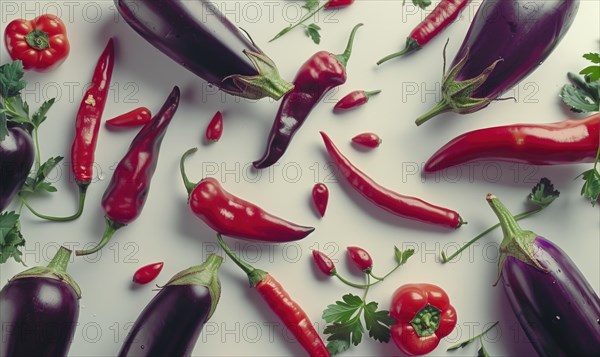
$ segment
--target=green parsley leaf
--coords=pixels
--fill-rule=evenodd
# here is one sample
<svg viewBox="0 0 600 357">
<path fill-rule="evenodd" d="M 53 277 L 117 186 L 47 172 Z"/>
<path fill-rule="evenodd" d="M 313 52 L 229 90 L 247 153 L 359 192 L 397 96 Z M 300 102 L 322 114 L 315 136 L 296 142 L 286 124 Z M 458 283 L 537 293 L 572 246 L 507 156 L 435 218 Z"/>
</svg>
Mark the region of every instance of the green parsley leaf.
<svg viewBox="0 0 600 357">
<path fill-rule="evenodd" d="M 55 98 L 53 98 L 49 100 L 44 102 L 32 116 L 32 122 L 35 128 L 38 128 L 46 119 L 46 117 L 47 113 L 52 106 L 55 102 Z"/>
<path fill-rule="evenodd" d="M 333 340 L 328 342 L 326 347 L 330 354 L 332 355 L 336 355 L 341 353 L 349 349 L 350 346 L 350 342 L 346 340 Z"/>
<path fill-rule="evenodd" d="M 41 165 L 39 170 L 32 176 L 28 177 L 23 185 L 20 190 L 19 194 L 27 193 L 31 194 L 45 191 L 48 192 L 56 192 L 57 190 L 50 182 L 46 182 L 47 176 L 60 162 L 64 157 L 58 156 L 49 159 Z"/>
<path fill-rule="evenodd" d="M 594 112 L 599 111 L 600 105 L 600 82 L 596 81 L 588 83 L 574 73 L 568 73 L 567 76 L 572 83 L 563 86 L 559 95 L 565 104 L 570 107 L 572 112 Z"/>
<path fill-rule="evenodd" d="M 7 237 L 9 233 L 15 226 L 18 222 L 20 216 L 14 212 L 6 212 L 0 215 L 0 244 L 4 244 Z"/>
<path fill-rule="evenodd" d="M 328 323 L 348 321 L 356 313 L 363 303 L 362 299 L 358 296 L 351 294 L 347 294 L 342 297 L 342 301 L 336 301 L 336 304 L 331 304 L 327 306 L 326 310 L 323 311 L 322 318 Z"/>
<path fill-rule="evenodd" d="M 394 252 L 396 261 L 398 265 L 404 265 L 411 256 L 414 255 L 414 249 L 408 249 L 404 252 L 400 251 L 400 249 L 395 246 L 394 247 Z"/>
<path fill-rule="evenodd" d="M 322 29 L 317 25 L 313 23 L 305 27 L 306 32 L 308 36 L 312 39 L 315 44 L 320 44 L 321 36 L 319 31 Z"/>
<path fill-rule="evenodd" d="M 25 246 L 25 241 L 19 229 L 19 215 L 12 211 L 0 214 L 0 264 L 5 263 L 8 259 L 12 258 L 17 262 L 22 263 L 20 247 Z"/>
<path fill-rule="evenodd" d="M 488 332 L 496 326 L 499 322 L 497 321 L 484 331 L 480 334 L 469 339 L 458 343 L 448 348 L 447 351 L 452 351 L 460 349 L 465 347 L 475 341 L 478 340 L 480 341 L 481 347 L 478 352 L 478 356 L 485 356 L 483 357 L 489 356 L 483 345 L 483 341 L 482 338 Z"/>
<path fill-rule="evenodd" d="M 586 171 L 581 175 L 585 182 L 581 190 L 581 195 L 590 200 L 593 206 L 597 203 L 600 196 L 600 174 L 595 167 L 591 169 Z"/>
<path fill-rule="evenodd" d="M 487 351 L 484 346 L 482 338 L 480 336 L 480 348 L 479 348 L 477 356 L 480 357 L 490 357 L 489 353 Z"/>
<path fill-rule="evenodd" d="M 329 341 L 334 341 L 338 340 L 343 342 L 342 344 L 338 343 L 337 347 L 338 349 L 345 346 L 349 348 L 350 344 L 358 345 L 362 340 L 364 329 L 361 320 L 357 317 L 349 321 L 341 323 L 334 323 L 329 325 L 325 328 L 324 333 L 330 335 L 327 339 Z M 331 350 L 330 353 L 333 354 Z"/>
<path fill-rule="evenodd" d="M 319 0 L 306 0 L 305 4 L 301 7 L 305 8 L 310 11 L 318 7 L 319 3 Z"/>
<path fill-rule="evenodd" d="M 19 95 L 21 91 L 25 88 L 26 82 L 22 78 L 24 75 L 22 61 L 15 61 L 0 66 L 0 96 L 4 98 L 4 99 L 8 99 Z"/>
<path fill-rule="evenodd" d="M 420 7 L 422 9 L 426 9 L 430 4 L 431 6 L 431 0 L 412 0 L 412 3 L 416 6 Z"/>
<path fill-rule="evenodd" d="M 588 66 L 578 73 L 584 75 L 587 81 L 590 82 L 600 80 L 600 66 L 596 65 L 597 66 Z M 595 64 L 600 64 L 600 54 L 596 53 L 588 53 L 583 55 L 584 58 L 590 61 Z"/>
<path fill-rule="evenodd" d="M 560 193 L 558 190 L 555 190 L 553 185 L 549 179 L 544 177 L 534 186 L 531 193 L 529 194 L 528 199 L 531 202 L 541 207 L 546 207 L 552 203 L 555 199 L 559 197 Z"/>
<path fill-rule="evenodd" d="M 364 316 L 366 327 L 369 332 L 369 336 L 377 341 L 385 343 L 389 342 L 391 334 L 389 327 L 397 322 L 389 316 L 389 312 L 384 310 L 377 311 L 378 303 L 374 302 L 370 302 L 365 307 L 364 312 Z"/>
</svg>

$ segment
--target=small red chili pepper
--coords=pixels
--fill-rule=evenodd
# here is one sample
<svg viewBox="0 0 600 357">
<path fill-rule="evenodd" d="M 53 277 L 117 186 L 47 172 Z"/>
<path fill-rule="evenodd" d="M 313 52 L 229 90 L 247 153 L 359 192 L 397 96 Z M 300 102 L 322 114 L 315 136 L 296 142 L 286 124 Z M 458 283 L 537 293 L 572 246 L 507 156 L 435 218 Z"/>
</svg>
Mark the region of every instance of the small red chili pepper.
<svg viewBox="0 0 600 357">
<path fill-rule="evenodd" d="M 413 29 L 406 41 L 405 48 L 401 51 L 387 56 L 377 62 L 377 66 L 391 59 L 419 50 L 438 34 L 452 23 L 458 16 L 469 0 L 442 0 L 429 14 L 424 20 Z"/>
<path fill-rule="evenodd" d="M 392 298 L 390 310 L 390 316 L 396 320 L 397 324 L 391 326 L 391 334 L 396 345 L 404 354 L 412 356 L 427 354 L 436 348 L 442 338 L 450 334 L 456 326 L 457 316 L 454 307 L 450 304 L 449 297 L 443 289 L 433 284 L 408 284 L 402 286 L 395 291 Z"/>
<path fill-rule="evenodd" d="M 306 120 L 312 110 L 326 93 L 332 89 L 345 83 L 347 78 L 346 66 L 351 55 L 353 42 L 357 30 L 363 24 L 358 24 L 353 28 L 344 53 L 340 55 L 335 55 L 325 51 L 319 51 L 308 59 L 299 70 L 294 81 L 295 88 L 283 97 L 277 115 L 270 132 L 263 157 L 252 164 L 258 169 L 266 168 L 276 163 L 283 155 L 289 146 L 293 137 L 298 131 Z"/>
<path fill-rule="evenodd" d="M 66 33 L 66 27 L 60 18 L 54 15 L 49 14 L 45 14 L 30 20 L 19 19 L 11 21 L 7 26 L 5 32 L 5 42 L 7 50 L 13 60 L 21 60 L 25 70 L 32 70 L 41 72 L 48 71 L 57 67 L 64 62 L 70 51 L 70 45 Z"/>
<path fill-rule="evenodd" d="M 452 228 L 457 228 L 465 223 L 457 212 L 449 209 L 433 205 L 418 198 L 402 195 L 381 186 L 353 165 L 339 150 L 325 133 L 321 132 L 326 148 L 338 169 L 338 171 L 355 190 L 360 193 L 368 200 L 377 206 L 391 213 L 401 217 L 432 224 L 440 225 Z"/>
<path fill-rule="evenodd" d="M 255 288 L 274 313 L 279 317 L 288 330 L 292 333 L 299 343 L 311 357 L 330 356 L 326 347 L 318 333 L 315 329 L 307 314 L 303 310 L 289 295 L 278 281 L 267 272 L 253 267 L 239 258 L 227 245 L 223 240 L 220 234 L 217 234 L 218 242 L 227 255 L 248 275 L 250 286 Z"/>
<path fill-rule="evenodd" d="M 128 127 L 144 125 L 151 120 L 151 113 L 149 109 L 145 107 L 139 107 L 128 112 L 120 115 L 112 119 L 106 121 L 106 126 L 123 127 Z"/>
<path fill-rule="evenodd" d="M 164 263 L 162 262 L 158 262 L 144 266 L 138 269 L 134 274 L 133 278 L 133 282 L 140 284 L 146 284 L 150 282 L 156 278 L 160 273 L 163 267 Z"/>
<path fill-rule="evenodd" d="M 318 268 L 325 274 L 329 276 L 332 276 L 336 274 L 336 269 L 334 264 L 332 260 L 328 256 L 321 252 L 317 250 L 313 250 L 312 253 L 313 259 Z"/>
<path fill-rule="evenodd" d="M 335 9 L 347 7 L 353 4 L 354 0 L 330 0 L 324 5 L 325 9 Z"/>
<path fill-rule="evenodd" d="M 352 142 L 370 148 L 376 148 L 380 145 L 382 141 L 381 139 L 377 134 L 373 133 L 362 133 L 352 138 Z"/>
<path fill-rule="evenodd" d="M 317 210 L 321 217 L 324 217 L 328 203 L 329 197 L 329 191 L 326 185 L 322 183 L 318 183 L 314 185 L 312 192 L 312 199 L 315 206 Z"/>
<path fill-rule="evenodd" d="M 334 107 L 334 112 L 341 112 L 349 110 L 355 108 L 364 104 L 368 102 L 370 98 L 382 92 L 379 90 L 369 91 L 359 90 L 351 92 L 338 101 Z"/>
<path fill-rule="evenodd" d="M 347 252 L 349 257 L 354 264 L 362 271 L 366 273 L 370 272 L 373 266 L 373 261 L 371 257 L 367 251 L 359 247 L 351 246 L 347 248 Z"/>
<path fill-rule="evenodd" d="M 152 178 L 156 168 L 162 141 L 179 105 L 180 91 L 178 87 L 174 87 L 161 108 L 154 118 L 143 126 L 133 140 L 128 151 L 117 165 L 110 182 L 102 198 L 102 207 L 105 213 L 105 230 L 101 240 L 93 249 L 76 251 L 76 255 L 86 255 L 95 253 L 101 249 L 110 241 L 117 230 L 134 221 L 141 213 L 148 195 Z"/>
<path fill-rule="evenodd" d="M 479 160 L 497 160 L 536 165 L 549 165 L 573 163 L 585 163 L 594 162 L 600 141 L 600 114 L 596 113 L 584 119 L 575 119 L 549 124 L 518 124 L 480 129 L 463 134 L 450 141 L 435 153 L 425 164 L 424 171 L 428 173 L 438 171 L 457 165 Z"/>
<path fill-rule="evenodd" d="M 221 112 L 217 111 L 208 125 L 205 133 L 206 139 L 210 142 L 217 142 L 221 138 L 223 131 L 223 117 Z"/>
<path fill-rule="evenodd" d="M 254 204 L 237 197 L 226 191 L 218 181 L 211 177 L 204 178 L 197 184 L 190 182 L 185 172 L 184 162 L 188 156 L 198 150 L 193 148 L 184 153 L 180 162 L 180 169 L 184 184 L 188 192 L 188 203 L 193 213 L 210 227 L 218 233 L 237 238 L 268 242 L 287 242 L 302 239 L 314 231 L 314 227 L 301 226 L 268 213 Z"/>
</svg>

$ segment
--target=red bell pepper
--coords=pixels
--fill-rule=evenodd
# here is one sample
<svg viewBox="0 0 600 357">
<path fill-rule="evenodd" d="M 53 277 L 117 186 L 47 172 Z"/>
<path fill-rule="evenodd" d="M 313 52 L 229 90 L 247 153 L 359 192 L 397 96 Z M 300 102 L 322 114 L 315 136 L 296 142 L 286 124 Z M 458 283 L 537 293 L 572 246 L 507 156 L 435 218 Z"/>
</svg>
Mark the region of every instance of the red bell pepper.
<svg viewBox="0 0 600 357">
<path fill-rule="evenodd" d="M 393 295 L 390 310 L 390 316 L 396 320 L 397 324 L 391 326 L 392 337 L 397 346 L 404 354 L 413 356 L 426 354 L 434 350 L 438 345 L 441 339 L 451 333 L 456 326 L 457 318 L 456 312 L 444 290 L 434 284 L 406 284 L 397 289 Z"/>
</svg>

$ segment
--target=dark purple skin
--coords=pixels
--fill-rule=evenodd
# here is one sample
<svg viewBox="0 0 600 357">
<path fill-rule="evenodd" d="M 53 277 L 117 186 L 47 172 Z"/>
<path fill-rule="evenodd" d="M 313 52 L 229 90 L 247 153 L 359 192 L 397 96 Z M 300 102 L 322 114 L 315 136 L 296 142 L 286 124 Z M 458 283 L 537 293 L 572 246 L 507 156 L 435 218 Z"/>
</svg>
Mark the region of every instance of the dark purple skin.
<svg viewBox="0 0 600 357">
<path fill-rule="evenodd" d="M 29 133 L 22 128 L 9 123 L 9 134 L 0 144 L 0 212 L 4 210 L 10 203 L 26 179 L 30 171 L 34 161 L 35 155 L 35 151 L 32 139 Z"/>
<path fill-rule="evenodd" d="M 0 356 L 24 356 L 49 357 L 66 356 L 75 333 L 79 312 L 79 302 L 78 297 L 72 287 L 57 279 L 38 277 L 29 277 L 12 280 L 0 291 L 0 317 L 2 329 Z"/>
<path fill-rule="evenodd" d="M 274 63 L 246 36 L 220 12 L 214 2 L 206 0 L 160 0 L 115 0 L 115 4 L 120 14 L 134 30 L 162 52 L 198 76 L 228 93 L 252 99 L 257 99 L 268 96 L 278 99 L 293 87 L 276 76 L 268 77 L 274 81 L 274 87 L 260 88 L 257 92 L 239 87 L 229 76 L 238 75 L 251 77 L 259 75 L 259 70 L 243 51 L 249 51 L 263 56 L 266 61 L 276 69 Z"/>
<path fill-rule="evenodd" d="M 534 239 L 534 256 L 548 272 L 544 272 L 511 256 L 507 257 L 502 270 L 502 280 L 506 293 L 517 318 L 537 352 L 542 356 L 598 356 L 600 349 L 600 299 L 583 275 L 565 252 L 548 240 L 539 236 Z"/>
<path fill-rule="evenodd" d="M 480 6 L 461 46 L 450 67 L 454 67 L 469 51 L 469 58 L 466 64 L 458 74 L 455 80 L 464 81 L 475 77 L 480 74 L 497 59 L 502 59 L 482 86 L 474 90 L 470 96 L 476 98 L 496 98 L 519 82 L 536 69 L 550 54 L 566 33 L 575 18 L 579 5 L 579 0 L 486 0 Z"/>
</svg>

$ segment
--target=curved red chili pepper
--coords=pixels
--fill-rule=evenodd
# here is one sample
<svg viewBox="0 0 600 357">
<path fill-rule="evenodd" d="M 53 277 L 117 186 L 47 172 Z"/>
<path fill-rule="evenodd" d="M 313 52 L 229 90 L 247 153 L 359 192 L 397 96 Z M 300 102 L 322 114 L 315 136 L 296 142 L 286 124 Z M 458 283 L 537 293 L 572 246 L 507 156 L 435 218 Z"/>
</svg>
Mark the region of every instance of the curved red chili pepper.
<svg viewBox="0 0 600 357">
<path fill-rule="evenodd" d="M 106 126 L 123 127 L 128 127 L 144 125 L 151 120 L 151 113 L 149 109 L 145 107 L 139 107 L 128 112 L 120 115 L 112 119 L 106 121 Z"/>
<path fill-rule="evenodd" d="M 295 88 L 286 94 L 282 100 L 277 115 L 270 132 L 263 157 L 252 164 L 258 169 L 266 168 L 276 163 L 283 155 L 287 149 L 293 137 L 301 127 L 314 107 L 328 91 L 346 82 L 347 77 L 345 68 L 350 57 L 354 38 L 357 30 L 363 24 L 358 24 L 353 29 L 346 48 L 343 54 L 337 56 L 326 51 L 317 52 L 304 63 L 298 72 L 294 81 Z"/>
<path fill-rule="evenodd" d="M 333 276 L 336 272 L 336 268 L 333 262 L 328 256 L 321 252 L 317 250 L 313 250 L 312 253 L 313 259 L 320 271 L 329 276 Z"/>
<path fill-rule="evenodd" d="M 376 148 L 380 145 L 382 141 L 381 139 L 377 134 L 373 133 L 362 133 L 352 138 L 352 142 L 370 148 Z"/>
<path fill-rule="evenodd" d="M 175 86 L 154 119 L 144 125 L 133 140 L 128 151 L 115 168 L 112 178 L 102 198 L 102 207 L 105 213 L 106 228 L 101 241 L 93 249 L 76 251 L 76 255 L 83 255 L 92 254 L 100 250 L 109 242 L 116 230 L 134 221 L 141 213 L 146 201 L 152 178 L 156 168 L 162 141 L 179 105 L 180 90 Z"/>
<path fill-rule="evenodd" d="M 335 9 L 347 7 L 353 4 L 354 0 L 329 0 L 324 6 L 325 9 Z"/>
<path fill-rule="evenodd" d="M 438 171 L 457 165 L 479 160 L 497 160 L 536 165 L 551 165 L 560 164 L 594 162 L 600 141 L 600 114 L 596 113 L 584 119 L 575 119 L 549 124 L 518 124 L 480 129 L 463 134 L 450 141 L 436 152 L 425 164 L 424 171 L 428 173 Z"/>
<path fill-rule="evenodd" d="M 353 165 L 339 150 L 325 133 L 320 132 L 328 152 L 337 167 L 339 172 L 354 189 L 375 205 L 389 212 L 398 216 L 426 223 L 434 224 L 456 229 L 465 223 L 457 212 L 449 209 L 434 205 L 414 197 L 402 195 L 381 186 Z"/>
<path fill-rule="evenodd" d="M 370 272 L 373 266 L 373 261 L 371 257 L 367 251 L 359 247 L 351 246 L 347 248 L 347 252 L 349 257 L 354 264 L 362 271 L 368 273 Z"/>
<path fill-rule="evenodd" d="M 188 203 L 193 213 L 210 227 L 218 233 L 237 238 L 268 242 L 288 242 L 302 239 L 314 231 L 314 227 L 301 226 L 268 213 L 254 204 L 237 197 L 226 191 L 218 181 L 211 177 L 204 178 L 197 185 L 190 182 L 185 172 L 184 163 L 187 157 L 198 150 L 194 148 L 187 151 L 182 157 L 180 163 L 181 174 L 186 188 L 189 194 Z"/>
<path fill-rule="evenodd" d="M 150 282 L 156 278 L 160 273 L 164 265 L 163 261 L 144 266 L 138 269 L 134 274 L 133 278 L 133 282 L 140 284 L 146 284 Z"/>
<path fill-rule="evenodd" d="M 221 138 L 223 131 L 223 117 L 221 112 L 217 111 L 208 125 L 205 133 L 206 139 L 210 142 L 217 142 Z"/>
<path fill-rule="evenodd" d="M 315 206 L 320 216 L 324 217 L 327 208 L 329 197 L 329 191 L 326 185 L 322 183 L 318 183 L 314 185 L 312 192 L 312 199 Z"/>
<path fill-rule="evenodd" d="M 338 101 L 334 107 L 334 112 L 341 112 L 349 110 L 355 108 L 364 104 L 368 102 L 370 98 L 382 92 L 381 90 L 367 91 L 361 90 L 357 90 L 348 94 Z"/>
<path fill-rule="evenodd" d="M 469 0 L 442 0 L 428 15 L 425 19 L 414 28 L 407 38 L 405 48 L 401 51 L 387 56 L 378 61 L 377 66 L 391 59 L 419 50 L 438 34 L 452 23 L 458 16 Z"/>
<path fill-rule="evenodd" d="M 217 235 L 219 243 L 228 256 L 248 275 L 250 286 L 256 288 L 263 299 L 271 309 L 281 320 L 288 330 L 292 333 L 299 343 L 311 357 L 330 356 L 330 355 L 324 343 L 307 315 L 295 300 L 294 301 L 277 280 L 265 271 L 253 267 L 236 256 L 223 240 L 221 236 Z"/>
</svg>

